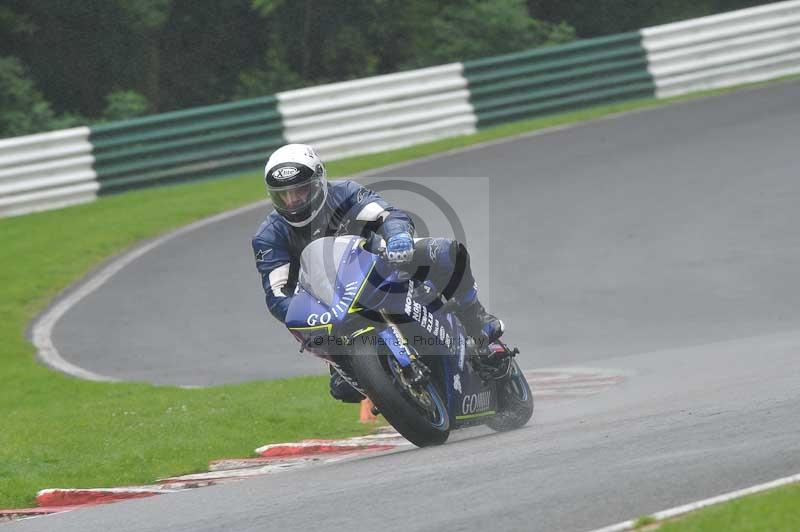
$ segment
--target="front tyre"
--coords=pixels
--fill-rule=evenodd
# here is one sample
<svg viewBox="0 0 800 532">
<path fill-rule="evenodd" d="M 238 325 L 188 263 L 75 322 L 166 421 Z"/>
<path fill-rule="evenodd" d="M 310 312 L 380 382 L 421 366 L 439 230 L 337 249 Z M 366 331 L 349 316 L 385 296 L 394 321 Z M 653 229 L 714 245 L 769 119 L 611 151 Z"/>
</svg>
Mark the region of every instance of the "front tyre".
<svg viewBox="0 0 800 532">
<path fill-rule="evenodd" d="M 372 350 L 367 348 L 359 350 L 350 357 L 351 364 L 358 382 L 389 423 L 404 437 L 412 443 L 420 447 L 443 444 L 447 439 L 450 431 L 450 422 L 446 407 L 441 394 L 435 385 L 430 381 L 422 385 L 411 385 L 405 378 L 397 362 L 391 354 L 377 354 Z"/>
<path fill-rule="evenodd" d="M 526 378 L 515 360 L 512 360 L 509 375 L 497 383 L 498 397 L 498 414 L 487 420 L 486 424 L 495 431 L 506 431 L 520 428 L 528 422 L 533 414 L 534 404 L 532 392 Z"/>
</svg>

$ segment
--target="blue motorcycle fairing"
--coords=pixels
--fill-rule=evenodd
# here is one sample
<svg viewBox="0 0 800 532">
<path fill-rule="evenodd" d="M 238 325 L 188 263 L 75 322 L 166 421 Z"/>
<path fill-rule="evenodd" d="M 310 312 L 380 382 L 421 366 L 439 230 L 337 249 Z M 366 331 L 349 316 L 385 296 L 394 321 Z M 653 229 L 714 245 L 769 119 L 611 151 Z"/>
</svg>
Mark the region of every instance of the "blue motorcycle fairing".
<svg viewBox="0 0 800 532">
<path fill-rule="evenodd" d="M 389 297 L 394 293 L 398 293 L 398 273 L 382 264 L 380 257 L 363 249 L 364 238 L 355 237 L 339 237 L 335 240 L 349 240 L 349 249 L 344 253 L 333 271 L 335 275 L 332 303 L 328 305 L 306 287 L 300 284 L 287 312 L 285 323 L 290 330 L 307 330 L 312 327 L 330 332 L 345 321 L 350 314 L 366 312 L 371 320 L 380 323 L 380 318 L 373 309 L 381 308 Z"/>
<path fill-rule="evenodd" d="M 286 325 L 294 335 L 316 355 L 329 361 L 333 360 L 330 353 L 315 347 L 324 345 L 324 337 L 349 337 L 351 341 L 368 332 L 378 337 L 388 348 L 401 367 L 406 368 L 410 363 L 412 352 L 421 357 L 432 368 L 439 367 L 448 412 L 455 425 L 480 423 L 483 418 L 497 412 L 496 386 L 493 381 L 483 382 L 466 361 L 466 337 L 464 329 L 452 313 L 444 310 L 438 302 L 425 305 L 414 298 L 415 281 L 405 281 L 391 265 L 387 265 L 380 257 L 363 248 L 364 240 L 358 237 L 338 237 L 338 239 L 350 238 L 349 245 L 334 268 L 333 291 L 330 306 L 300 284 L 287 313 Z M 392 317 L 393 324 L 384 323 L 386 318 L 381 312 Z"/>
<path fill-rule="evenodd" d="M 335 325 L 341 323 L 353 310 L 357 298 L 362 292 L 366 279 L 374 264 L 376 258 L 368 253 L 358 253 L 359 245 L 364 240 L 357 237 L 349 237 L 349 248 L 341 257 L 332 272 L 336 276 L 331 280 L 333 287 L 332 300 L 328 304 L 311 291 L 310 287 L 298 285 L 297 292 L 293 298 L 286 315 L 285 323 L 290 330 L 317 325 Z"/>
</svg>

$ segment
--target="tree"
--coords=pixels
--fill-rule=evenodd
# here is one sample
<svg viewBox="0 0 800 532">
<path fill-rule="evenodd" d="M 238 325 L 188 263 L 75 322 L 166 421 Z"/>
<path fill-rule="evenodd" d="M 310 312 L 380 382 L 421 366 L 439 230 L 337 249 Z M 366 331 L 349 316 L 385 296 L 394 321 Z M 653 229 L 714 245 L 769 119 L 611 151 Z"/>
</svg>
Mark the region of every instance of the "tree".
<svg viewBox="0 0 800 532">
<path fill-rule="evenodd" d="M 565 23 L 556 24 L 544 23 L 529 17 L 524 0 L 470 0 L 445 7 L 437 17 L 432 19 L 426 33 L 430 38 L 424 58 L 427 63 L 441 63 L 471 59 L 527 49 L 542 45 L 566 42 L 574 39 L 574 31 Z"/>
<path fill-rule="evenodd" d="M 637 30 L 641 28 L 656 25 L 772 2 L 774 0 L 655 0 L 647 3 L 635 0 L 607 0 L 600 2 L 593 0 L 574 0 L 567 2 L 560 0 L 528 0 L 528 5 L 531 15 L 535 18 L 551 22 L 567 21 L 573 26 L 580 37 L 585 38 Z"/>
<path fill-rule="evenodd" d="M 28 76 L 22 64 L 16 57 L 0 57 L 0 137 L 8 137 L 28 134 L 47 130 L 73 126 L 82 121 L 80 117 L 72 115 L 57 117 L 50 105 L 36 88 L 34 83 Z"/>
<path fill-rule="evenodd" d="M 181 109 L 206 104 L 228 101 L 235 97 L 242 73 L 249 72 L 263 66 L 275 31 L 261 19 L 253 9 L 250 0 L 173 0 L 172 8 L 159 40 L 161 48 L 160 65 L 160 91 L 159 110 Z M 264 94 L 248 93 L 246 97 Z"/>
<path fill-rule="evenodd" d="M 148 114 L 150 107 L 148 100 L 142 95 L 134 91 L 129 90 L 113 91 L 106 96 L 106 105 L 102 117 L 104 121 L 111 121 L 128 119 Z"/>
<path fill-rule="evenodd" d="M 135 61 L 133 71 L 138 73 L 137 79 L 126 79 L 125 83 L 137 88 L 145 96 L 145 103 L 149 100 L 154 108 L 158 109 L 161 93 L 159 76 L 160 70 L 160 40 L 161 30 L 167 21 L 171 6 L 173 0 L 114 0 L 119 10 L 132 41 L 132 49 L 137 52 L 130 57 Z"/>
<path fill-rule="evenodd" d="M 16 23 L 10 27 L 0 24 L 1 39 L 6 53 L 20 58 L 27 67 L 45 97 L 57 112 L 73 111 L 96 117 L 102 114 L 105 95 L 121 88 L 132 88 L 157 103 L 159 97 L 158 34 L 169 12 L 171 0 L 83 0 L 79 2 L 60 2 L 52 0 L 5 0 L 6 9 Z"/>
<path fill-rule="evenodd" d="M 252 95 L 272 91 L 285 90 L 304 83 L 308 85 L 344 80 L 508 52 L 546 44 L 571 40 L 574 36 L 571 28 L 565 24 L 540 23 L 529 16 L 524 0 L 447 0 L 436 2 L 417 0 L 398 2 L 387 0 L 352 0 L 346 3 L 333 0 L 252 0 L 254 9 L 261 15 L 263 27 L 271 35 L 268 51 L 259 65 L 241 77 L 239 95 Z"/>
<path fill-rule="evenodd" d="M 75 3 L 52 0 L 5 0 L 0 8 L 0 55 L 17 57 L 27 68 L 28 81 L 35 81 L 41 96 L 54 113 L 78 112 L 93 119 L 128 116 L 144 111 L 160 112 L 273 93 L 278 91 L 432 65 L 474 57 L 497 54 L 570 39 L 573 35 L 569 26 L 539 22 L 529 17 L 524 0 L 408 0 L 404 2 L 389 0 L 229 0 L 84 0 Z M 127 94 L 130 90 L 144 99 Z"/>
<path fill-rule="evenodd" d="M 384 3 L 380 0 L 353 0 L 344 3 L 333 0 L 296 0 L 292 2 L 281 0 L 253 0 L 253 7 L 262 17 L 262 30 L 270 36 L 267 43 L 268 54 L 257 68 L 263 72 L 269 72 L 275 64 L 280 64 L 308 84 L 322 83 L 378 74 L 378 57 L 371 31 L 379 21 L 379 5 Z M 288 80 L 293 81 L 292 76 L 286 76 Z"/>
<path fill-rule="evenodd" d="M 269 48 L 265 54 L 263 65 L 259 67 L 246 70 L 239 75 L 239 82 L 234 95 L 236 99 L 253 98 L 273 94 L 277 92 L 302 87 L 304 83 L 302 77 L 283 62 L 274 48 Z"/>
</svg>

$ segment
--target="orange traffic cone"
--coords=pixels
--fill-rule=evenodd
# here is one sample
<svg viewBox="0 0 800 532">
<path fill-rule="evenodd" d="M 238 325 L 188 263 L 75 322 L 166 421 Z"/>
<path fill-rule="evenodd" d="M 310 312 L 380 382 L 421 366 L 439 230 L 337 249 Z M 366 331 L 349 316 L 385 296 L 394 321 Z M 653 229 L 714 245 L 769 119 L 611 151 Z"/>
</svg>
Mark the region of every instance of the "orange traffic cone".
<svg viewBox="0 0 800 532">
<path fill-rule="evenodd" d="M 361 401 L 360 406 L 360 414 L 359 423 L 376 423 L 378 420 L 377 416 L 372 414 L 373 402 L 368 398 L 366 398 Z"/>
</svg>

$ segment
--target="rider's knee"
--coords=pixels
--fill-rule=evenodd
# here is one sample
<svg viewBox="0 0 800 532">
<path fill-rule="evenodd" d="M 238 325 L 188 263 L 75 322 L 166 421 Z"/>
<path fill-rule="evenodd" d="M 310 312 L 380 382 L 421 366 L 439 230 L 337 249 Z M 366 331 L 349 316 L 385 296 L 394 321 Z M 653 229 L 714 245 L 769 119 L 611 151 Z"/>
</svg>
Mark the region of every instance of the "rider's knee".
<svg viewBox="0 0 800 532">
<path fill-rule="evenodd" d="M 446 238 L 428 238 L 422 239 L 418 242 L 419 248 L 415 249 L 415 254 L 422 254 L 423 262 L 428 263 L 433 266 L 452 267 L 458 260 L 462 256 L 466 253 L 466 249 L 462 243 L 457 240 Z"/>
</svg>

